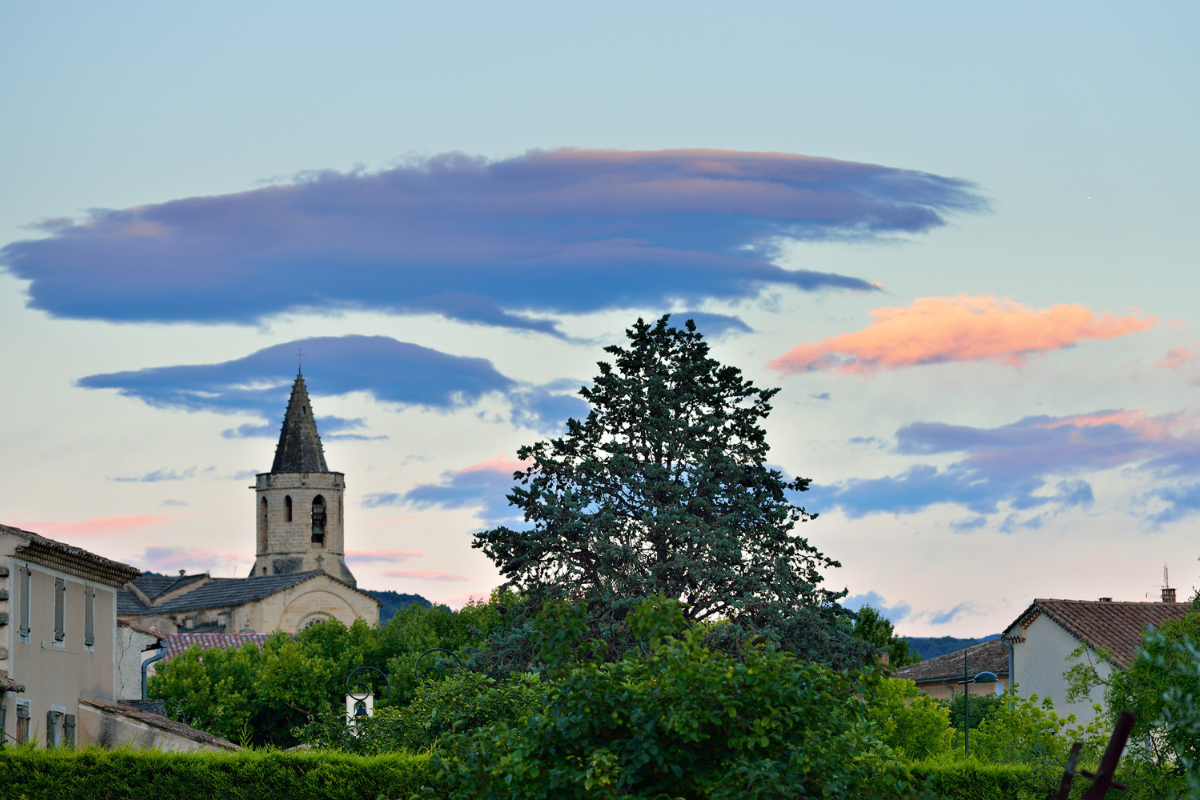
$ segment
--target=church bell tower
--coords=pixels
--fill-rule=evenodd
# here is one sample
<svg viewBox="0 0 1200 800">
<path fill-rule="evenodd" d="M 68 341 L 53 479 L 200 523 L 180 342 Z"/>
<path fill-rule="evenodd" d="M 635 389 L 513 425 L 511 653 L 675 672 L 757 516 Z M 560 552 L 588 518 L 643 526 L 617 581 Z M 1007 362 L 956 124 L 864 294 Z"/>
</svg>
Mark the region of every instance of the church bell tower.
<svg viewBox="0 0 1200 800">
<path fill-rule="evenodd" d="M 344 513 L 343 508 L 344 474 L 328 470 L 302 373 L 298 374 L 293 385 L 271 471 L 257 475 L 256 487 L 257 534 L 256 559 L 251 576 L 258 577 L 320 570 L 356 588 L 356 580 L 344 561 Z"/>
</svg>

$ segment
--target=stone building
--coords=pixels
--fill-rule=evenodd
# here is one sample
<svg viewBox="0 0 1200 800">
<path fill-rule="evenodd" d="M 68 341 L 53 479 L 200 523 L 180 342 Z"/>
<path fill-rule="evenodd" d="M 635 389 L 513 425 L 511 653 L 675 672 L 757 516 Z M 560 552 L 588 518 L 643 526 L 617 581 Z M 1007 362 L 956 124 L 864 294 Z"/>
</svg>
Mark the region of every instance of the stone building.
<svg viewBox="0 0 1200 800">
<path fill-rule="evenodd" d="M 379 619 L 379 601 L 356 588 L 358 583 L 345 563 L 344 530 L 344 475 L 328 469 L 304 379 L 299 374 L 293 385 L 271 471 L 257 476 L 255 490 L 256 560 L 248 578 L 214 578 L 207 574 L 168 576 L 144 575 L 128 583 L 118 599 L 118 617 L 170 635 L 178 632 L 247 633 L 281 630 L 291 633 L 318 622 L 336 618 L 347 625 L 359 617 L 376 624 Z"/>
<path fill-rule="evenodd" d="M 152 746 L 170 750 L 236 750 L 231 743 L 128 705 L 141 700 L 141 667 L 144 651 L 166 644 L 155 633 L 117 624 L 118 598 L 127 582 L 138 577 L 138 569 L 26 530 L 0 524 L 0 740 L 18 743 L 33 741 L 49 746 L 84 744 Z"/>
</svg>

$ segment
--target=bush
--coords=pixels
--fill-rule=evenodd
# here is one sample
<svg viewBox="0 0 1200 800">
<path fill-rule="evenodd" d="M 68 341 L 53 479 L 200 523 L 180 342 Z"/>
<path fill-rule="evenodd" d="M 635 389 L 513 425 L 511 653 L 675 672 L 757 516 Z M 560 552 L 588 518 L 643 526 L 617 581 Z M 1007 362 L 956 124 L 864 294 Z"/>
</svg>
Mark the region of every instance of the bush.
<svg viewBox="0 0 1200 800">
<path fill-rule="evenodd" d="M 987 764 L 975 760 L 942 758 L 913 762 L 905 767 L 909 780 L 916 785 L 922 785 L 943 800 L 1043 800 L 1050 792 L 1045 776 L 1029 765 L 1017 764 Z"/>
<path fill-rule="evenodd" d="M 501 605 L 516 602 L 514 595 L 494 596 L 490 604 L 472 603 L 457 612 L 444 607 L 407 606 L 379 628 L 358 620 L 348 627 L 335 620 L 307 628 L 294 636 L 276 632 L 260 648 L 253 644 L 230 650 L 192 648 L 159 669 L 148 685 L 151 697 L 165 700 L 172 717 L 236 742 L 288 746 L 296 742 L 292 732 L 323 707 L 342 705 L 347 675 L 358 666 L 370 665 L 388 672 L 395 706 L 407 705 L 415 695 L 425 675 L 417 675 L 414 668 L 421 653 L 432 648 L 446 648 L 466 658 L 502 620 Z M 388 705 L 388 695 L 376 682 L 378 708 Z M 423 661 L 422 668 L 435 663 L 435 653 Z"/>
<path fill-rule="evenodd" d="M 402 750 L 419 751 L 431 748 L 441 737 L 454 733 L 463 733 L 501 723 L 516 724 L 539 706 L 546 692 L 537 675 L 520 675 L 501 682 L 475 672 L 460 671 L 445 680 L 425 683 L 409 706 L 401 709 L 380 709 L 371 717 L 358 721 L 354 731 L 348 726 L 344 713 L 326 708 L 295 733 L 300 741 L 316 749 L 334 749 L 365 755 Z"/>
<path fill-rule="evenodd" d="M 171 753 L 149 750 L 88 748 L 77 751 L 22 747 L 0 750 L 0 782 L 5 800 L 165 800 L 210 800 L 214 798 L 237 800 L 361 800 L 383 796 L 407 800 L 415 795 L 442 797 L 446 796 L 428 769 L 428 756 L 401 753 L 371 758 L 329 753 L 286 753 L 278 751 L 244 751 L 236 753 Z"/>
<path fill-rule="evenodd" d="M 543 633 L 542 659 L 555 676 L 544 707 L 517 725 L 498 724 L 466 734 L 444 736 L 433 759 L 460 798 L 695 798 L 890 797 L 905 788 L 902 772 L 877 757 L 863 754 L 866 744 L 856 733 L 864 709 L 851 681 L 822 666 L 802 663 L 787 653 L 756 647 L 736 658 L 707 649 L 701 631 L 684 631 L 679 603 L 659 596 L 638 606 L 630 616 L 633 634 L 649 645 L 645 657 L 636 649 L 614 664 L 599 657 L 605 648 L 581 646 L 575 634 L 587 628 L 586 608 L 548 604 L 537 626 Z"/>
<path fill-rule="evenodd" d="M 882 741 L 897 758 L 919 760 L 931 758 L 950 751 L 953 741 L 953 735 L 946 706 L 919 691 L 914 681 L 892 678 L 883 678 L 863 690 L 868 709 L 866 715 L 870 731 Z"/>
</svg>

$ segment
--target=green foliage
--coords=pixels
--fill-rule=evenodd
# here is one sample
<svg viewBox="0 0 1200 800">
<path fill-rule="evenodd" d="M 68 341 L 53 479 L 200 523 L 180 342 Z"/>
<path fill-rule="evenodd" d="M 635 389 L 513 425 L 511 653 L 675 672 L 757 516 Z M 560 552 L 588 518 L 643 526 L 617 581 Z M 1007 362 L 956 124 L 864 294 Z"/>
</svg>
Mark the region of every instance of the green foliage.
<svg viewBox="0 0 1200 800">
<path fill-rule="evenodd" d="M 1141 651 L 1128 670 L 1115 672 L 1109 680 L 1106 703 L 1111 721 L 1124 708 L 1138 716 L 1131 739 L 1135 747 L 1141 747 L 1147 757 L 1160 766 L 1200 761 L 1200 738 L 1192 733 L 1193 729 L 1187 721 L 1196 708 L 1189 709 L 1189 698 L 1200 698 L 1200 673 L 1195 664 L 1191 643 L 1200 641 L 1200 613 L 1190 613 L 1181 619 L 1166 621 L 1158 630 L 1146 633 Z"/>
<path fill-rule="evenodd" d="M 957 693 L 952 700 L 946 700 L 938 701 L 948 710 L 950 726 L 961 735 L 964 729 L 964 722 L 969 723 L 971 730 L 975 729 L 1001 705 L 1007 706 L 1009 697 L 1005 696 L 997 696 L 993 694 L 969 694 Z M 964 697 L 968 698 L 965 702 Z"/>
<path fill-rule="evenodd" d="M 959 652 L 974 645 L 997 638 L 995 636 L 984 638 L 959 638 L 947 636 L 941 637 L 903 637 L 913 651 L 924 660 L 928 660 L 938 656 L 954 652 Z"/>
<path fill-rule="evenodd" d="M 296 734 L 301 742 L 315 749 L 333 749 L 364 755 L 404 750 L 415 752 L 427 750 L 445 736 L 481 729 L 498 724 L 517 724 L 540 706 L 546 692 L 537 675 L 518 675 L 501 682 L 476 672 L 459 671 L 441 681 L 428 681 L 422 685 L 413 701 L 406 708 L 382 708 L 369 718 L 358 720 L 353 727 L 348 725 L 344 713 L 327 708 L 315 715 Z"/>
<path fill-rule="evenodd" d="M 1014 693 L 1006 696 L 970 735 L 971 756 L 989 763 L 1004 764 L 1022 763 L 1035 767 L 1046 774 L 1061 773 L 1072 744 L 1077 741 L 1084 745 L 1083 754 L 1084 763 L 1097 764 L 1110 734 L 1098 723 L 1078 724 L 1074 715 L 1061 716 L 1054 710 L 1052 700 L 1048 697 L 1040 701 L 1036 694 L 1026 698 Z M 956 748 L 962 748 L 961 737 L 956 740 Z"/>
<path fill-rule="evenodd" d="M 920 655 L 910 651 L 909 643 L 904 639 L 895 635 L 892 622 L 870 606 L 865 604 L 857 611 L 852 630 L 853 637 L 872 646 L 877 653 L 886 647 L 889 653 L 889 666 L 894 670 L 922 661 Z"/>
<path fill-rule="evenodd" d="M 617 659 L 633 643 L 624 617 L 642 598 L 661 593 L 682 601 L 683 615 L 692 622 L 727 619 L 737 628 L 734 639 L 765 635 L 805 658 L 854 667 L 870 658 L 866 648 L 834 621 L 842 611 L 834 601 L 844 595 L 821 587 L 821 570 L 837 566 L 794 532 L 795 525 L 814 517 L 789 501 L 788 493 L 806 491 L 809 479 L 786 480 L 778 470 L 767 468 L 768 448 L 760 421 L 768 416 L 776 389 L 759 390 L 736 369 L 709 358 L 707 345 L 690 320 L 683 330 L 669 326 L 666 315 L 652 326 L 640 320 L 628 331 L 629 347 L 608 346 L 615 363 L 600 362 L 594 384 L 579 391 L 592 407 L 586 421 L 568 420 L 565 436 L 523 447 L 517 453 L 530 467 L 513 475 L 518 484 L 507 499 L 522 510 L 529 529 L 496 528 L 476 535 L 475 544 L 498 565 L 508 584 L 530 598 L 525 614 L 492 642 L 498 663 L 529 669 L 531 617 L 547 598 L 588 602 L 588 628 L 610 646 L 609 659 Z"/>
<path fill-rule="evenodd" d="M 904 766 L 910 782 L 924 787 L 942 800 L 1044 800 L 1051 789 L 1045 776 L 1029 765 L 1015 763 L 993 764 L 972 759 L 968 760 L 942 757 L 914 762 Z"/>
<path fill-rule="evenodd" d="M 277 751 L 244 751 L 236 753 L 169 753 L 151 750 L 86 748 L 76 751 L 61 749 L 43 749 L 7 748 L 0 755 L 0 785 L 3 797 L 15 800 L 187 800 L 363 800 L 369 798 L 445 797 L 444 792 L 428 768 L 428 756 L 403 753 L 368 758 L 334 753 L 285 753 Z"/>
<path fill-rule="evenodd" d="M 648 651 L 632 650 L 616 663 L 589 657 L 587 647 L 579 647 L 582 630 L 564 637 L 545 636 L 543 654 L 560 678 L 550 686 L 543 708 L 516 725 L 501 724 L 443 738 L 433 757 L 458 798 L 699 798 L 894 797 L 905 788 L 898 769 L 864 752 L 868 744 L 858 735 L 863 707 L 850 680 L 822 666 L 798 661 L 790 654 L 759 646 L 736 658 L 706 648 L 702 632 L 684 629 L 684 611 L 677 602 L 660 594 L 633 612 L 631 626 Z M 542 616 L 545 621 L 565 615 L 561 609 Z"/>
<path fill-rule="evenodd" d="M 950 726 L 948 709 L 942 704 L 919 691 L 913 681 L 894 678 L 883 678 L 867 686 L 863 693 L 867 706 L 866 716 L 871 730 L 897 757 L 907 760 L 923 760 L 949 752 L 953 743 L 953 732 Z"/>
<path fill-rule="evenodd" d="M 172 715 L 194 726 L 239 743 L 247 732 L 252 744 L 288 746 L 296 742 L 293 731 L 325 706 L 342 706 L 347 675 L 358 666 L 370 665 L 388 672 L 395 706 L 409 703 L 426 675 L 415 675 L 414 666 L 421 653 L 433 647 L 447 648 L 467 660 L 503 620 L 501 609 L 516 602 L 516 597 L 496 595 L 490 604 L 470 604 L 456 613 L 443 606 L 426 608 L 413 604 L 404 607 L 382 627 L 373 627 L 360 620 L 348 627 L 335 620 L 309 627 L 293 637 L 277 632 L 260 648 L 251 643 L 232 650 L 191 648 L 160 669 L 150 680 L 149 696 L 164 699 Z M 361 676 L 377 693 L 377 707 L 386 707 L 389 698 L 385 686 L 370 675 Z M 433 654 L 422 661 L 422 670 L 437 661 Z"/>
</svg>

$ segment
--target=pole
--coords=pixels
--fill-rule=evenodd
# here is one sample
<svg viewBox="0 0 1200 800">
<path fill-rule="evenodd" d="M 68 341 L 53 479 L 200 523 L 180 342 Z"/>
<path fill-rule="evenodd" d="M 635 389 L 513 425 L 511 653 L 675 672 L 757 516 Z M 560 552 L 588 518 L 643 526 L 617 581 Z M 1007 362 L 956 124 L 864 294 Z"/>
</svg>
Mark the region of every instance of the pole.
<svg viewBox="0 0 1200 800">
<path fill-rule="evenodd" d="M 966 650 L 964 650 L 963 682 L 964 688 L 964 735 L 965 757 L 969 757 L 969 688 L 967 660 Z"/>
</svg>

